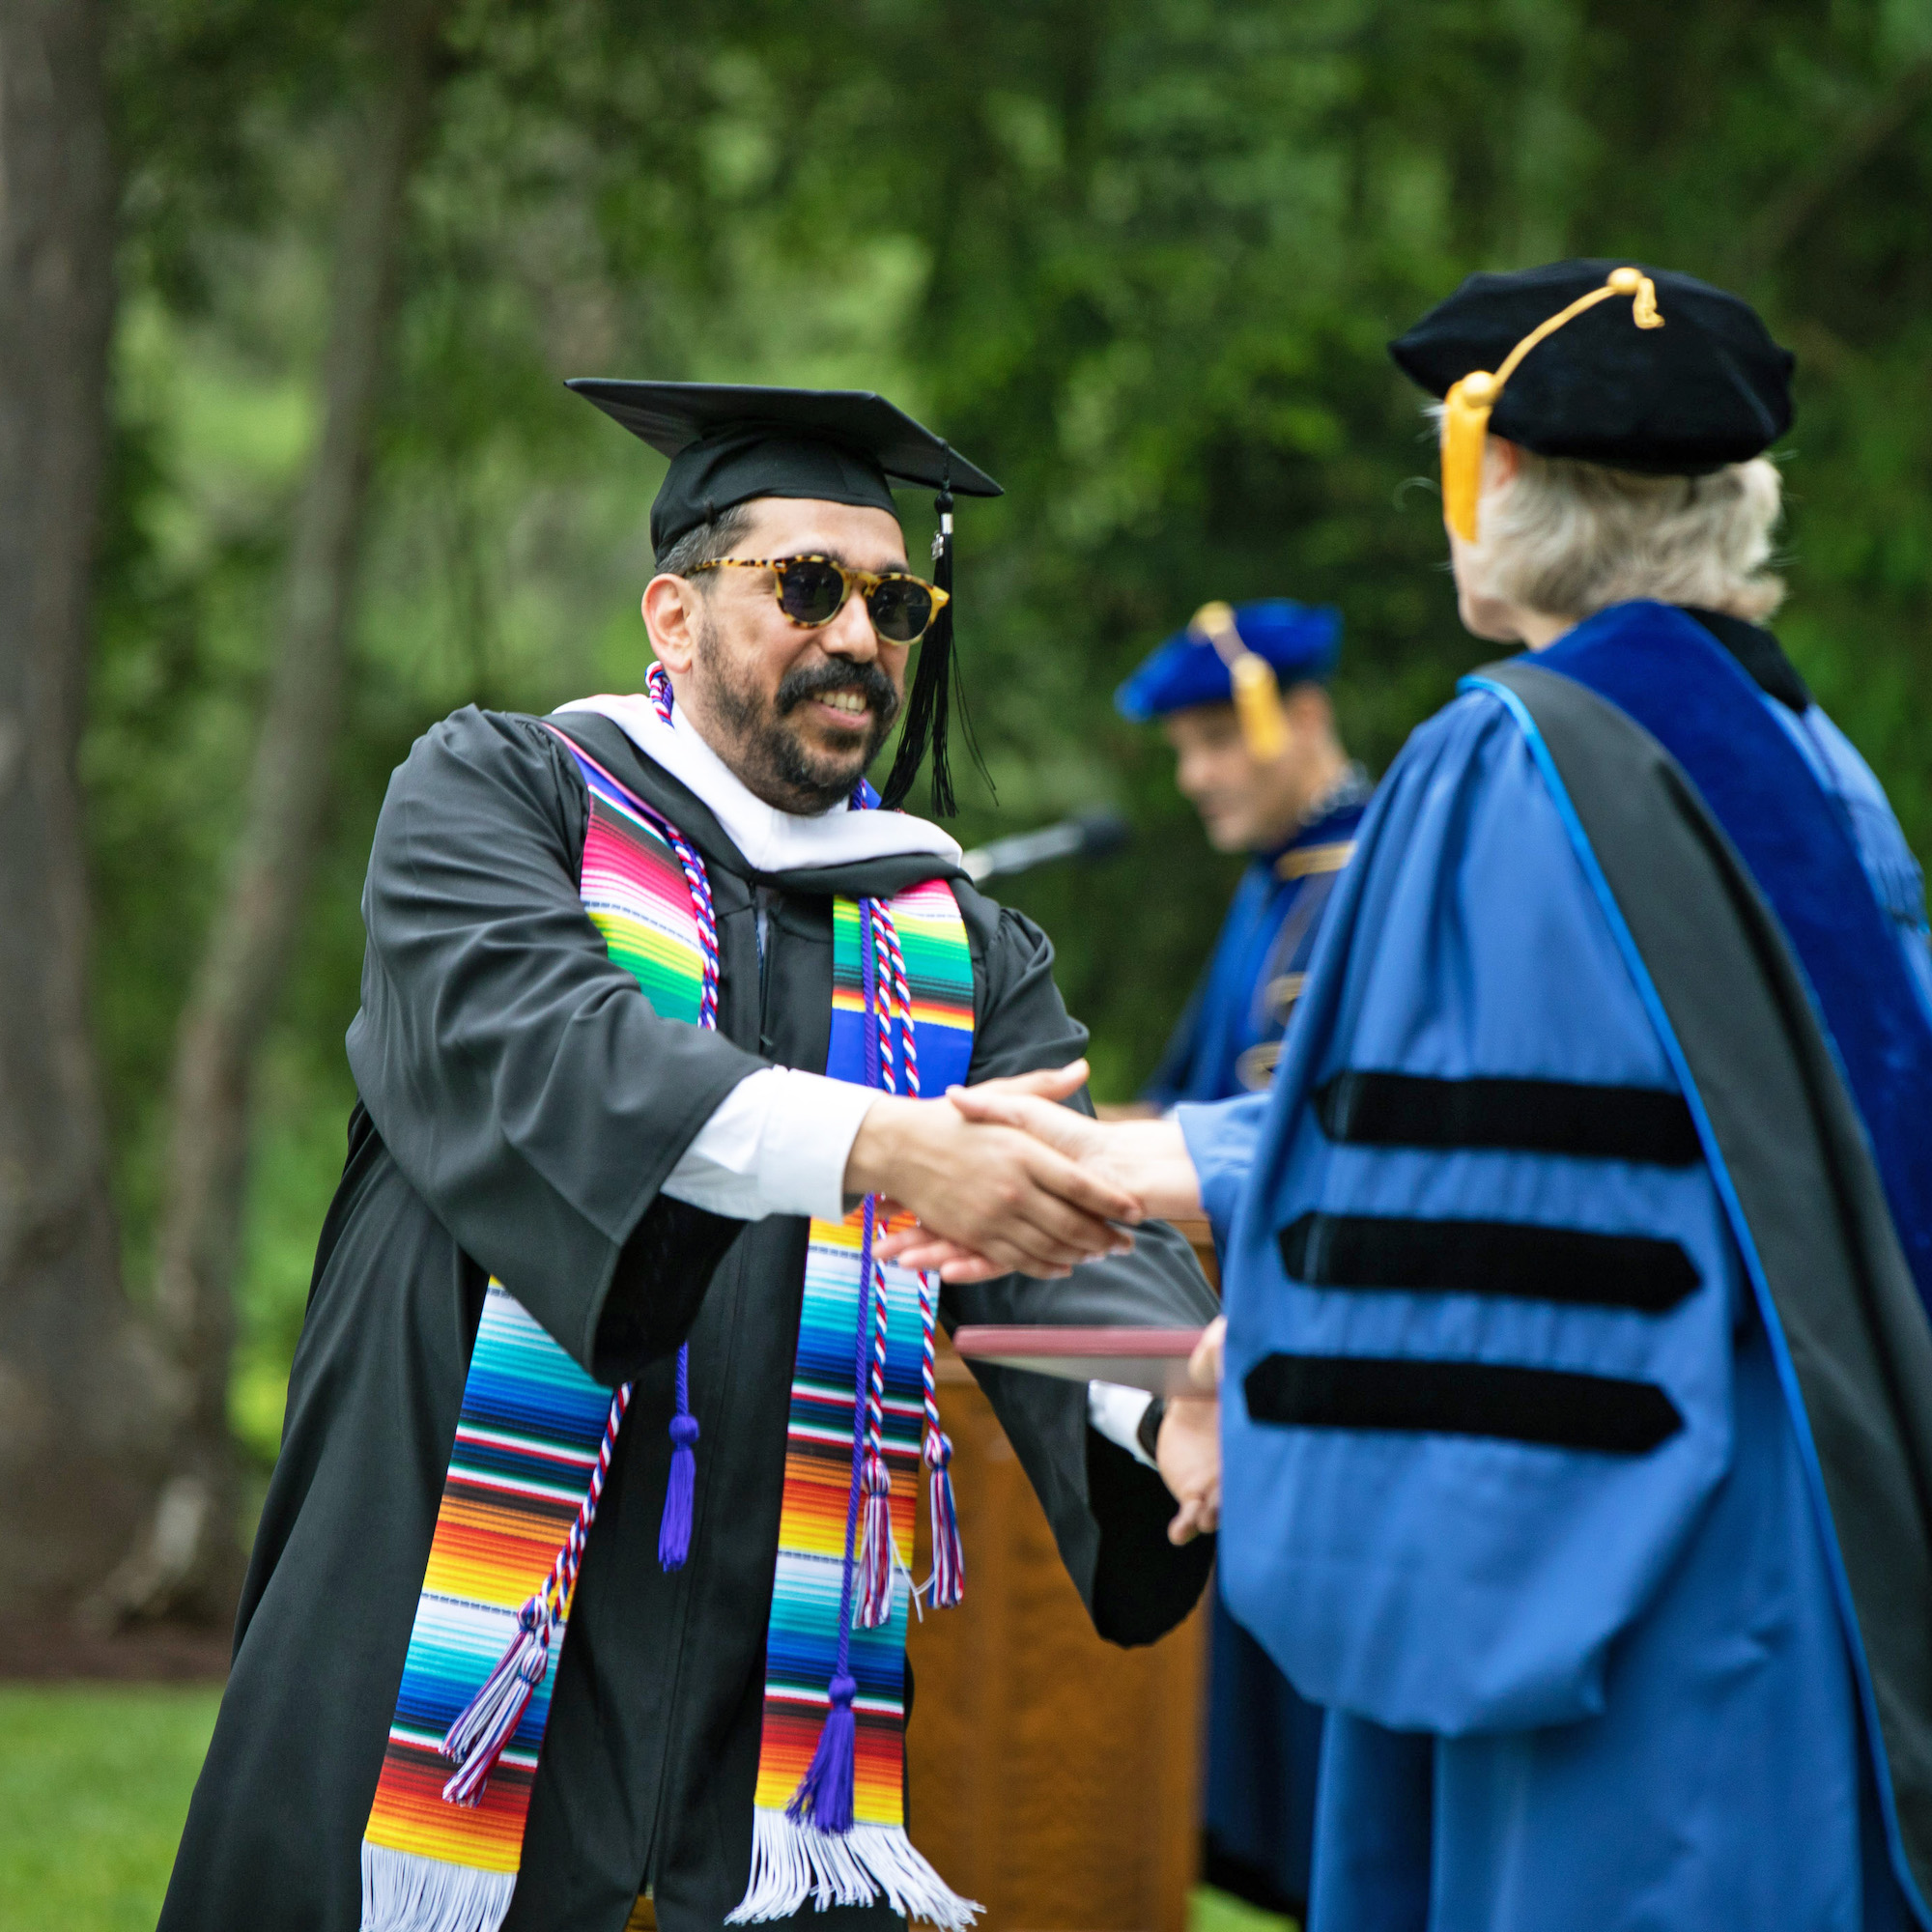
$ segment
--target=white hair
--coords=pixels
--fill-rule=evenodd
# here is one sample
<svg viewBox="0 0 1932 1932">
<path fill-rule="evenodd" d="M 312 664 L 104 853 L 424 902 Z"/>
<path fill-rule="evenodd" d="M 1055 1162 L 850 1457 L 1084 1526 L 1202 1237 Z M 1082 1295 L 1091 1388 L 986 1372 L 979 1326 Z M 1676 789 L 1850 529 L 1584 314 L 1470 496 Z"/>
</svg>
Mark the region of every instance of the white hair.
<svg viewBox="0 0 1932 1932">
<path fill-rule="evenodd" d="M 1580 619 L 1613 604 L 1641 598 L 1708 609 L 1753 621 L 1769 616 L 1784 599 L 1784 582 L 1767 568 L 1781 509 L 1781 477 L 1764 456 L 1697 476 L 1647 476 L 1572 459 L 1544 457 L 1520 446 L 1516 475 L 1480 497 L 1478 541 L 1464 548 L 1459 569 L 1468 588 L 1528 610 Z"/>
</svg>

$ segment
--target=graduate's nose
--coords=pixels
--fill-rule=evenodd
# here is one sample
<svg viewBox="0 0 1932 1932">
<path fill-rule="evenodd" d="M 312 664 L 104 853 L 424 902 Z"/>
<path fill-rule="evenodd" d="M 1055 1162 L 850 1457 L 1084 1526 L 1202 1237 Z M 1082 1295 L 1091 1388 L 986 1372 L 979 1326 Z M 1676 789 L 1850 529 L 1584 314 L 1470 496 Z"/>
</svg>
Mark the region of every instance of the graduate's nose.
<svg viewBox="0 0 1932 1932">
<path fill-rule="evenodd" d="M 880 642 L 864 597 L 855 589 L 831 621 L 818 631 L 816 638 L 829 654 L 858 662 L 873 662 L 880 656 Z"/>
</svg>

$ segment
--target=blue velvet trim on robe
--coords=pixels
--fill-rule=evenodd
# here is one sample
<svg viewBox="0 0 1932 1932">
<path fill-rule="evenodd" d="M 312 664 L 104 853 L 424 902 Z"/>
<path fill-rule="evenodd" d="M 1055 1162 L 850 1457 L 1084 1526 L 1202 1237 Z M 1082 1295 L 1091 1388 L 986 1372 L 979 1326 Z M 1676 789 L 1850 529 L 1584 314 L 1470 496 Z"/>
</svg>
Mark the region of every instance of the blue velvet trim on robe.
<svg viewBox="0 0 1932 1932">
<path fill-rule="evenodd" d="M 1748 676 L 1696 621 L 1669 606 L 1639 601 L 1614 607 L 1586 621 L 1535 659 L 1538 668 L 1571 677 L 1627 712 L 1675 757 L 1742 856 L 1796 952 L 1868 1132 L 1896 1230 L 1927 1310 L 1932 1315 L 1932 1127 L 1925 1115 L 1932 1089 L 1932 1025 L 1905 963 L 1895 926 L 1882 907 L 1851 834 L 1803 756 L 1767 713 Z"/>
</svg>

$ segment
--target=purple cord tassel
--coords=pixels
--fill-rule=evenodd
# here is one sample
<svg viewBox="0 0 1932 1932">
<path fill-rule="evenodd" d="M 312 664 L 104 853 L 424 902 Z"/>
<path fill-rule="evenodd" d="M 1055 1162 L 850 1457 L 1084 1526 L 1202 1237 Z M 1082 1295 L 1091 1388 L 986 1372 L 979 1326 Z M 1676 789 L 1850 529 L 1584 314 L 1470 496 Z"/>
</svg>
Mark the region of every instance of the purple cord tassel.
<svg viewBox="0 0 1932 1932">
<path fill-rule="evenodd" d="M 856 1752 L 856 1720 L 852 1705 L 857 1687 L 853 1677 L 841 1670 L 829 1684 L 831 1706 L 811 1763 L 786 1808 L 786 1816 L 795 1823 L 809 1824 L 824 1833 L 845 1834 L 854 1824 L 854 1772 Z"/>
<path fill-rule="evenodd" d="M 699 1435 L 698 1423 L 689 1408 L 688 1375 L 688 1346 L 679 1349 L 676 1370 L 676 1409 L 668 1428 L 673 1447 L 659 1545 L 660 1566 L 668 1573 L 680 1569 L 688 1559 L 695 1513 L 696 1443 Z"/>
<path fill-rule="evenodd" d="M 859 1527 L 863 1473 L 863 1393 L 867 1361 L 868 1303 L 871 1281 L 876 1202 L 870 1195 L 865 1201 L 855 1337 L 854 1430 L 841 1577 L 838 1645 L 833 1674 L 828 1685 L 829 1707 L 812 1760 L 786 1807 L 786 1817 L 796 1824 L 809 1824 L 821 1833 L 843 1835 L 852 1830 L 857 1727 L 852 1706 L 857 1687 L 849 1665 L 856 1575 L 855 1548 Z M 868 1009 L 871 1000 L 867 901 L 862 901 L 862 958 L 867 961 L 866 983 Z M 875 1074 L 876 1063 L 868 1027 L 868 1072 Z"/>
<path fill-rule="evenodd" d="M 668 1426 L 673 1447 L 666 1502 L 661 1525 L 659 1554 L 662 1568 L 667 1572 L 678 1571 L 688 1559 L 694 1517 L 696 1469 L 695 1444 L 699 1433 L 697 1420 L 687 1413 L 675 1415 Z"/>
</svg>

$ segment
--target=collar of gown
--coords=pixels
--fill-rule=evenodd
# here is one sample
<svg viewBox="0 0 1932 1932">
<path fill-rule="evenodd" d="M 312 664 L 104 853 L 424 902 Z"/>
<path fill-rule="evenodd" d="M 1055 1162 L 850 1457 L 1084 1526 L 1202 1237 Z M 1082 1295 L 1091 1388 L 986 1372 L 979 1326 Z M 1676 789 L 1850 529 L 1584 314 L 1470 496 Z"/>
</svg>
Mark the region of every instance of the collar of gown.
<svg viewBox="0 0 1932 1932">
<path fill-rule="evenodd" d="M 702 799 L 753 871 L 775 874 L 908 854 L 928 854 L 956 867 L 962 848 L 939 826 L 902 811 L 852 810 L 841 805 L 813 816 L 785 812 L 758 799 L 725 764 L 680 708 L 667 726 L 647 694 L 592 696 L 558 707 L 560 713 L 591 711 L 612 720 L 644 754 Z"/>
</svg>

